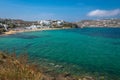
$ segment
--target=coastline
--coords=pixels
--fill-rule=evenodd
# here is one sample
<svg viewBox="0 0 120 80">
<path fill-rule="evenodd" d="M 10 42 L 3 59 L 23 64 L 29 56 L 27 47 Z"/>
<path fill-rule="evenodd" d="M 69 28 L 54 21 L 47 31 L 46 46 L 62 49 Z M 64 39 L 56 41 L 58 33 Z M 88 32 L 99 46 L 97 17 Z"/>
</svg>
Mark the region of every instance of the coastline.
<svg viewBox="0 0 120 80">
<path fill-rule="evenodd" d="M 19 33 L 26 32 L 41 31 L 51 30 L 55 30 L 66 29 L 70 29 L 70 27 L 66 28 L 48 28 L 36 29 L 27 29 L 15 30 L 11 30 L 7 32 L 5 32 L 2 34 L 0 34 L 0 36 L 10 35 Z"/>
<path fill-rule="evenodd" d="M 91 77 L 93 75 L 93 77 L 96 77 L 96 78 L 101 78 L 101 77 L 104 78 L 104 77 L 108 77 L 109 78 L 109 77 L 112 78 L 112 77 L 109 76 L 114 76 L 114 75 L 113 75 L 112 74 L 108 72 L 109 73 L 105 72 L 105 75 L 103 74 L 103 72 L 101 73 L 101 72 L 97 72 L 98 70 L 96 71 L 97 68 L 94 67 L 93 65 L 91 69 L 91 65 L 90 68 L 88 68 L 89 70 L 88 71 L 85 68 L 87 65 L 85 65 L 83 69 L 81 65 L 76 67 L 76 65 L 75 65 L 77 63 L 77 61 L 75 62 L 75 64 L 73 63 L 73 64 L 71 64 L 73 60 L 73 59 L 71 58 L 72 60 L 70 62 L 65 62 L 68 63 L 68 64 L 62 63 L 62 61 L 61 61 L 61 64 L 59 62 L 57 62 L 57 60 L 50 61 L 50 59 L 46 60 L 46 58 L 41 58 L 41 59 L 39 58 L 38 61 L 36 60 L 37 58 L 39 56 L 37 55 L 37 57 L 35 56 L 35 59 L 31 59 L 33 61 L 33 63 L 35 63 L 38 64 L 37 62 L 41 61 L 39 64 L 40 64 L 40 70 L 44 70 L 42 72 L 49 75 L 52 75 L 53 76 L 52 74 L 54 73 L 54 74 L 57 74 L 57 72 L 55 72 L 56 71 L 60 72 L 63 75 L 62 71 L 68 72 L 68 74 L 67 74 L 68 75 L 68 74 L 75 75 L 75 77 L 78 70 L 78 74 L 77 74 L 78 76 L 84 75 L 85 77 L 86 73 L 89 73 Z M 34 50 L 37 49 L 37 47 L 42 49 L 39 50 L 38 54 L 41 53 L 43 55 L 44 53 L 46 54 L 50 50 L 51 51 L 53 48 L 55 50 L 59 49 L 59 47 L 56 48 L 56 45 L 55 45 L 55 48 L 53 47 L 52 48 L 48 48 L 48 45 L 43 45 L 38 47 L 37 45 L 39 45 L 39 43 L 37 43 L 39 41 L 37 40 L 38 38 L 36 38 L 36 42 L 33 42 L 32 41 L 29 43 L 28 41 L 30 40 L 28 40 L 29 38 L 27 40 L 26 39 L 23 39 L 23 42 L 28 44 L 27 45 L 25 45 L 26 48 L 30 48 L 30 50 Z M 63 34 L 59 35 L 64 38 L 58 38 L 57 33 L 54 34 L 57 36 L 57 40 L 56 40 L 56 37 L 51 39 L 49 39 L 49 37 L 46 40 L 50 41 L 50 45 L 49 42 L 45 41 L 43 43 L 42 40 L 45 40 L 43 39 L 41 40 L 41 41 L 39 40 L 40 43 L 42 42 L 42 44 L 49 44 L 50 46 L 55 44 L 51 44 L 51 40 L 54 40 L 55 39 L 56 41 L 62 41 L 62 42 L 59 43 L 63 43 L 63 41 L 61 39 L 63 39 L 63 40 L 66 39 L 66 38 L 65 38 L 62 36 Z M 72 44 L 70 44 L 70 46 L 63 45 L 63 46 L 66 46 L 65 48 L 64 47 L 60 48 L 64 50 L 66 48 L 66 50 L 67 50 L 68 47 L 69 49 L 73 49 L 70 47 Z M 39 32 L 39 33 L 44 33 L 45 32 L 46 33 L 46 32 L 49 33 L 49 36 L 51 32 L 54 32 L 54 30 L 51 31 L 43 31 L 43 32 L 40 31 L 37 31 L 37 33 Z M 74 39 L 78 38 L 79 36 L 77 36 L 74 38 L 71 36 L 71 34 L 68 33 L 70 35 L 69 38 L 67 38 L 67 39 L 72 39 L 73 38 Z M 1 46 L 3 47 L 4 46 L 4 44 L 2 44 L 2 43 L 4 43 L 5 40 L 4 39 L 3 40 L 1 39 L 1 44 L 2 44 Z M 39 51 L 44 51 L 43 47 L 45 46 L 45 49 L 50 49 L 45 51 L 45 52 L 42 53 L 42 52 Z M 65 40 L 65 44 L 66 44 L 66 42 L 72 43 L 71 42 L 69 42 L 70 40 L 68 40 L 67 41 Z M 78 44 L 79 44 L 79 41 L 77 43 L 74 43 L 74 45 L 78 45 L 79 46 Z M 105 46 L 103 45 L 105 41 L 107 42 L 108 40 L 108 39 L 104 41 L 103 44 L 100 45 Z M 11 40 L 11 42 L 8 43 L 12 43 L 12 42 L 15 43 L 14 40 Z M 55 30 L 55 32 L 58 32 L 59 33 L 59 30 Z M 59 55 L 59 58 L 64 57 L 64 56 L 61 56 Z M 94 41 L 96 38 L 91 38 L 91 40 L 93 39 Z M 103 40 L 103 39 L 99 39 L 98 42 L 99 43 L 99 41 Z M 13 36 L 17 36 L 17 35 L 13 35 L 12 38 L 15 38 L 15 37 L 13 37 Z M 19 34 L 18 34 L 19 39 L 22 39 L 20 38 L 21 36 L 19 37 Z M 67 52 L 69 52 L 69 51 L 66 51 L 66 53 L 64 55 L 67 54 Z M 66 32 L 66 31 L 62 31 L 62 29 L 60 31 L 62 31 L 62 32 Z M 85 56 L 82 56 L 81 60 Z M 18 45 L 16 45 L 18 48 L 20 47 L 18 46 L 19 44 Z M 54 52 L 56 52 L 56 51 L 53 52 L 50 52 L 54 54 Z M 97 74 L 99 74 L 99 76 L 96 76 Z M 92 72 L 93 69 L 95 72 Z M 117 74 L 120 74 L 116 71 Z M 112 41 L 110 40 L 110 44 Z M 31 48 L 31 44 L 33 47 Z M 76 51 L 71 53 L 75 53 Z M 80 46 L 82 46 L 82 44 L 80 43 L 81 45 Z M 108 30 L 108 31 L 111 31 L 111 30 Z M 29 34 L 29 32 L 26 33 Z M 30 32 L 30 34 L 33 32 Z M 22 41 L 20 43 L 20 46 Z M 116 44 L 113 44 L 113 45 L 116 45 Z M 95 62 L 95 64 L 98 62 Z M 114 72 L 114 70 L 111 69 Z M 104 70 L 101 70 L 101 71 L 104 71 Z M 115 75 L 115 77 L 118 77 Z M 88 56 L 86 55 L 85 57 Z M 33 45 L 35 45 L 34 47 Z M 111 45 L 109 45 L 110 47 Z M 12 48 L 11 46 L 10 48 Z M 81 50 L 79 52 L 81 52 Z M 83 50 L 82 52 L 84 52 Z M 37 53 L 36 51 L 35 53 Z M 35 55 L 34 53 L 33 55 Z M 86 61 L 87 59 L 85 59 Z M 103 59 L 103 61 L 105 60 Z M 82 78 L 81 80 L 83 80 Z M 112 80 L 111 78 L 110 80 Z M 70 29 L 73 30 L 73 29 Z M 94 32 L 94 31 L 91 31 Z M 115 31 L 112 31 L 115 32 Z M 37 34 L 40 35 L 40 34 Z M 67 44 L 69 45 L 68 43 Z M 85 43 L 82 43 L 85 44 Z M 3 48 L 0 48 L 3 49 Z M 51 54 L 51 55 L 54 56 Z M 68 58 L 69 58 L 69 55 Z M 102 33 L 102 32 L 100 31 Z M 68 35 L 66 34 L 66 35 Z M 35 41 L 35 40 L 33 39 Z M 19 42 L 19 40 L 18 41 Z M 60 47 L 62 47 L 60 46 Z M 76 48 L 74 47 L 74 48 Z M 25 49 L 23 48 L 23 49 Z M 84 48 L 84 49 L 86 49 Z M 111 49 L 111 50 L 113 50 Z M 98 53 L 96 52 L 96 53 Z M 81 54 L 83 54 L 81 53 Z M 108 54 L 110 54 L 108 53 Z M 74 54 L 74 55 L 76 55 Z M 71 55 L 70 56 L 71 57 Z M 85 61 L 83 60 L 83 61 Z M 95 60 L 95 61 L 97 61 Z M 78 67 L 80 67 L 78 68 Z M 79 68 L 81 68 L 79 69 Z M 89 75 L 87 74 L 87 75 Z M 99 30 L 99 29 L 98 29 Z M 69 30 L 68 30 L 69 31 Z M 87 30 L 88 31 L 88 30 Z M 50 33 L 49 32 L 50 32 Z M 76 34 L 76 33 L 75 33 Z M 7 36 L 6 36 L 7 37 Z M 9 36 L 8 36 L 9 37 Z M 11 37 L 11 36 L 10 36 Z M 28 36 L 29 37 L 29 36 Z M 86 36 L 87 37 L 87 36 Z M 4 37 L 3 37 L 4 38 Z M 9 38 L 10 39 L 10 38 Z M 90 38 L 89 38 L 90 39 Z M 80 39 L 79 39 L 80 40 Z M 74 40 L 75 41 L 75 40 Z M 88 40 L 89 41 L 89 40 Z M 96 40 L 97 41 L 97 40 Z M 3 41 L 3 42 L 2 41 Z M 115 41 L 116 42 L 116 41 Z M 27 43 L 28 42 L 28 43 Z M 114 42 L 113 42 L 114 43 Z M 58 44 L 59 45 L 59 44 Z M 118 44 L 117 44 L 118 45 Z M 3 45 L 3 46 L 2 46 Z M 9 46 L 9 45 L 8 45 Z M 24 47 L 24 46 L 23 47 Z M 14 48 L 14 47 L 13 48 Z M 67 47 L 67 48 L 66 48 Z M 64 48 L 64 49 L 63 49 Z M 22 50 L 22 49 L 21 49 Z M 110 50 L 110 49 L 109 50 Z M 70 50 L 71 51 L 71 50 Z M 112 53 L 112 52 L 111 52 Z M 48 54 L 49 55 L 49 54 Z M 73 56 L 72 56 L 73 57 Z M 67 59 L 66 60 L 67 60 Z M 75 60 L 75 59 L 74 59 Z M 46 61 L 46 62 L 45 61 Z M 42 62 L 42 63 L 41 62 Z M 103 63 L 104 63 L 104 62 Z M 70 64 L 69 64 L 70 63 Z M 81 64 L 81 63 L 80 64 Z M 89 66 L 89 65 L 88 65 Z M 117 66 L 118 66 L 118 65 Z M 42 66 L 42 67 L 41 67 Z M 101 69 L 101 68 L 100 69 Z M 117 69 L 117 68 L 116 69 Z M 75 74 L 74 73 L 75 73 Z M 107 75 L 108 74 L 108 75 Z M 109 75 L 110 74 L 110 75 Z"/>
<path fill-rule="evenodd" d="M 1 34 L 0 35 L 1 36 L 3 36 L 15 34 L 24 32 L 28 32 L 39 31 L 43 31 L 50 30 L 54 30 L 67 29 L 71 29 L 71 27 L 63 27 L 61 28 L 47 28 L 35 29 L 25 29 L 13 30 L 13 29 L 8 31 Z M 118 27 L 80 27 L 83 28 L 120 28 Z"/>
</svg>

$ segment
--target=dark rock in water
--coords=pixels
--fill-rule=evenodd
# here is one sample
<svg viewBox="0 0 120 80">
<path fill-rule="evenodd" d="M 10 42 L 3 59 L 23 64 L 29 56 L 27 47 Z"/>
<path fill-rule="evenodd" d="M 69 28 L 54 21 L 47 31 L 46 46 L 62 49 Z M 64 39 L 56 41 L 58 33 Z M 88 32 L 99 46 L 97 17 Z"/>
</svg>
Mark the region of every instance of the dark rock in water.
<svg viewBox="0 0 120 80">
<path fill-rule="evenodd" d="M 112 42 L 113 45 L 120 45 L 120 42 Z"/>
<path fill-rule="evenodd" d="M 26 35 L 20 34 L 18 35 L 19 34 L 13 36 L 13 37 L 25 39 L 29 39 L 40 38 L 38 36 L 30 35 Z"/>
<path fill-rule="evenodd" d="M 4 39 L 4 37 L 11 38 L 15 38 L 28 39 L 32 39 L 39 38 L 39 36 L 32 35 L 28 35 L 17 33 L 19 34 L 14 34 L 6 36 L 3 36 Z"/>
<path fill-rule="evenodd" d="M 64 77 L 68 77 L 72 75 L 69 73 L 64 73 L 63 75 Z"/>
<path fill-rule="evenodd" d="M 55 65 L 56 68 L 60 66 L 59 65 Z"/>
<path fill-rule="evenodd" d="M 53 71 L 51 70 L 48 70 L 44 71 L 44 73 L 51 73 Z"/>
</svg>

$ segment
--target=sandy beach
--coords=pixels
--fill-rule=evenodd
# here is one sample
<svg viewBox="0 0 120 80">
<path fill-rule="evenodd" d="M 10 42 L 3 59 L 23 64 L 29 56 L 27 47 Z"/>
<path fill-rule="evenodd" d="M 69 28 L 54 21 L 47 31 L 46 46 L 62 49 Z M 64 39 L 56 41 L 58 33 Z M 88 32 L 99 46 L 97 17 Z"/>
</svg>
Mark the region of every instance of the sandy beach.
<svg viewBox="0 0 120 80">
<path fill-rule="evenodd" d="M 55 30 L 66 29 L 70 29 L 68 28 L 42 28 L 40 29 L 25 29 L 13 30 L 8 31 L 3 33 L 1 36 L 14 34 L 18 33 L 27 32 L 38 31 L 51 30 Z"/>
</svg>

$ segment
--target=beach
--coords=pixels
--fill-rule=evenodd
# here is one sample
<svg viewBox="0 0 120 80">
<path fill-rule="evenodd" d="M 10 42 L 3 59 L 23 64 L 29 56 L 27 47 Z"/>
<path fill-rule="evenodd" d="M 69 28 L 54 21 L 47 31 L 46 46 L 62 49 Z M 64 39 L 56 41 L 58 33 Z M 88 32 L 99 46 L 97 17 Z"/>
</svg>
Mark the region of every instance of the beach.
<svg viewBox="0 0 120 80">
<path fill-rule="evenodd" d="M 7 35 L 9 35 L 19 33 L 26 32 L 39 31 L 50 30 L 54 30 L 67 29 L 71 29 L 69 28 L 42 28 L 40 29 L 21 29 L 17 30 L 13 29 L 15 30 L 10 30 L 6 32 L 3 33 L 2 36 Z"/>
</svg>

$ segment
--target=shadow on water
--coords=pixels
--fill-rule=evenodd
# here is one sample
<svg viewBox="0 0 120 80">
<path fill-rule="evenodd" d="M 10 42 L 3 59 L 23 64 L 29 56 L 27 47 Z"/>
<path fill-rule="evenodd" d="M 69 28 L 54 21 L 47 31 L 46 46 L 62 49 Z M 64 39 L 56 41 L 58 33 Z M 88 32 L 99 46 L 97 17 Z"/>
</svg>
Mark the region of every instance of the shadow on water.
<svg viewBox="0 0 120 80">
<path fill-rule="evenodd" d="M 113 45 L 120 45 L 120 42 L 112 42 Z"/>
<path fill-rule="evenodd" d="M 35 43 L 31 43 L 29 44 L 28 44 L 24 47 L 27 48 L 33 45 Z"/>
<path fill-rule="evenodd" d="M 80 28 L 78 29 L 79 28 L 71 30 L 65 30 L 68 32 L 72 32 L 79 33 L 79 34 L 91 36 L 96 37 L 102 37 L 106 38 L 119 39 L 120 37 L 120 28 Z"/>
<path fill-rule="evenodd" d="M 0 36 L 3 38 L 7 37 L 8 38 L 14 38 L 27 39 L 33 39 L 38 38 L 51 37 L 48 35 L 43 35 L 39 36 L 33 35 L 29 35 L 18 33 L 19 34 L 15 34 L 4 36 Z"/>
<path fill-rule="evenodd" d="M 32 35 L 19 34 L 15 34 L 8 36 L 11 38 L 16 38 L 27 39 L 31 39 L 40 38 L 38 36 Z"/>
</svg>

